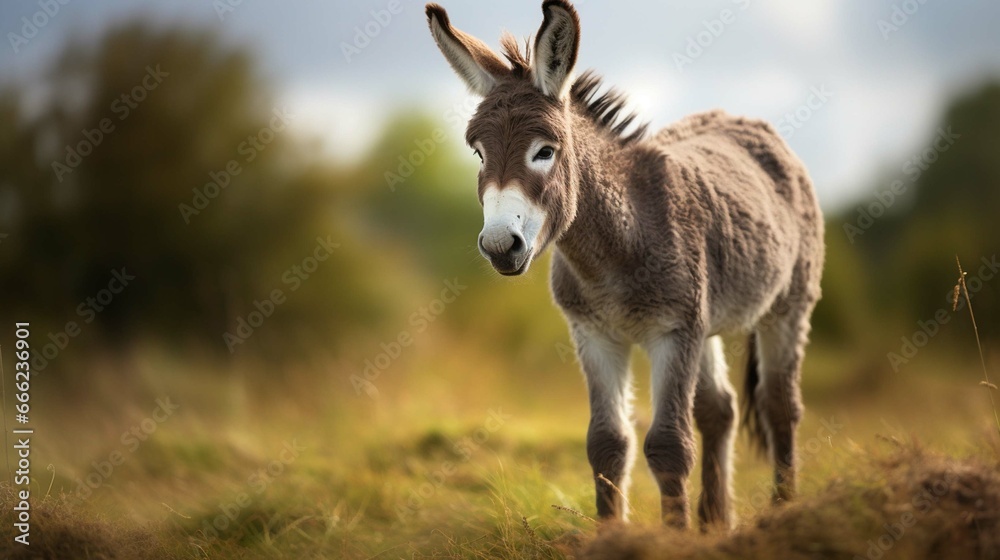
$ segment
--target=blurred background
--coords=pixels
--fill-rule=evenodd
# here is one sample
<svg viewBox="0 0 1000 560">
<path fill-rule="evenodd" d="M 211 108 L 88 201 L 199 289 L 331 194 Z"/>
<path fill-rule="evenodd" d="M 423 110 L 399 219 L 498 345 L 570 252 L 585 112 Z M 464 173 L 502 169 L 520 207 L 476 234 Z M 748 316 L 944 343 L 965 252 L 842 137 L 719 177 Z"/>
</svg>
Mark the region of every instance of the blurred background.
<svg viewBox="0 0 1000 560">
<path fill-rule="evenodd" d="M 476 107 L 431 41 L 421 3 L 393 1 L 267 3 L 231 0 L 54 2 L 3 2 L 0 14 L 6 44 L 0 52 L 0 340 L 7 372 L 13 371 L 13 322 L 31 321 L 39 484 L 52 494 L 87 495 L 88 508 L 144 519 L 174 520 L 199 539 L 198 506 L 209 521 L 219 506 L 203 497 L 206 488 L 235 488 L 294 435 L 308 442 L 311 471 L 284 481 L 288 504 L 305 489 L 322 489 L 324 519 L 367 519 L 394 528 L 397 502 L 409 492 L 407 454 L 475 430 L 498 407 L 513 417 L 504 432 L 511 441 L 542 441 L 564 435 L 572 452 L 565 461 L 585 482 L 586 396 L 564 323 L 549 298 L 546 262 L 515 281 L 497 278 L 475 249 L 482 214 L 475 196 L 476 158 L 463 142 L 465 123 Z M 718 108 L 771 121 L 810 169 L 827 218 L 827 266 L 803 381 L 809 414 L 857 417 L 857 439 L 891 427 L 945 444 L 977 441 L 992 420 L 968 309 L 951 310 L 957 254 L 964 265 L 988 367 L 995 365 L 1000 334 L 1000 34 L 1000 4 L 989 2 L 729 0 L 697 3 L 577 1 L 584 28 L 578 69 L 594 68 L 629 95 L 634 108 L 657 128 L 694 112 Z M 528 37 L 541 23 L 538 1 L 447 4 L 453 24 L 495 46 L 502 30 Z M 180 403 L 177 413 L 112 477 L 86 482 L 130 425 L 152 414 L 165 395 Z M 646 417 L 647 362 L 636 355 L 640 426 Z M 743 372 L 741 340 L 728 346 L 735 382 Z"/>
</svg>

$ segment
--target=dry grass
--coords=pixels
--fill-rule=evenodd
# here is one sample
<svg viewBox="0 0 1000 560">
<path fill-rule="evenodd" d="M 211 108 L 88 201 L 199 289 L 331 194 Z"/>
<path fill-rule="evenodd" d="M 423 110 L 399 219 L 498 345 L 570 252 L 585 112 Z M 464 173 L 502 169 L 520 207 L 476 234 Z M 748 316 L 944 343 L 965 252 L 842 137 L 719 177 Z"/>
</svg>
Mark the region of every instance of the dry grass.
<svg viewBox="0 0 1000 560">
<path fill-rule="evenodd" d="M 983 385 L 988 394 L 998 433 L 1000 435 L 1000 415 L 998 413 L 993 393 L 998 388 L 990 380 L 983 351 L 979 332 L 965 279 L 967 273 L 963 269 L 959 258 L 956 254 L 956 262 L 959 272 L 959 277 L 954 292 L 953 311 L 957 309 L 959 290 L 960 287 L 966 301 L 974 331 L 979 356 L 984 378 Z"/>
<path fill-rule="evenodd" d="M 162 527 L 141 525 L 133 522 L 111 520 L 105 516 L 78 507 L 67 499 L 48 497 L 32 501 L 31 519 L 30 546 L 26 547 L 14 543 L 14 490 L 8 483 L 0 486 L 0 517 L 3 521 L 0 531 L 0 558 L 15 560 L 24 559 L 77 559 L 166 560 L 190 557 L 165 534 Z"/>
<path fill-rule="evenodd" d="M 323 386 L 311 375 L 302 383 L 258 391 L 233 385 L 233 377 L 195 369 L 161 355 L 141 355 L 133 366 L 143 380 L 130 387 L 110 383 L 105 396 L 95 388 L 85 404 L 39 398 L 41 422 L 33 451 L 32 547 L 14 546 L 12 487 L 0 483 L 0 558 L 366 559 L 403 558 L 507 559 L 626 558 L 875 558 L 880 538 L 887 548 L 881 558 L 1000 558 L 1000 443 L 978 386 L 949 375 L 953 358 L 925 350 L 918 368 L 905 376 L 887 376 L 849 392 L 828 390 L 885 372 L 885 363 L 846 363 L 839 349 L 812 348 L 804 397 L 809 406 L 798 437 L 803 461 L 800 500 L 778 508 L 768 505 L 770 469 L 740 441 L 737 447 L 735 506 L 741 523 L 733 534 L 678 532 L 659 526 L 659 494 L 640 457 L 628 496 L 634 524 L 627 527 L 603 526 L 594 520 L 594 484 L 585 454 L 587 403 L 575 364 L 567 363 L 564 383 L 547 377 L 543 396 L 503 392 L 508 368 L 482 361 L 446 340 L 399 364 L 400 373 L 380 379 L 379 399 L 345 393 L 342 385 Z M 158 429 L 83 503 L 69 498 L 94 464 L 120 449 L 119 435 L 149 412 L 156 395 L 169 395 L 182 405 L 180 411 Z M 287 439 L 297 437 L 306 450 L 260 491 L 248 477 L 274 460 Z M 250 499 L 218 537 L 204 532 L 244 492 Z M 491 409 L 502 409 L 509 418 L 487 434 Z M 467 373 L 469 362 L 485 373 L 470 381 Z M 648 426 L 648 412 L 639 407 L 639 430 Z M 691 497 L 698 495 L 698 477 L 691 477 Z M 56 464 L 54 482 L 42 466 Z"/>
<path fill-rule="evenodd" d="M 493 514 L 478 508 L 448 514 L 452 528 L 424 528 L 430 533 L 440 530 L 447 537 L 429 542 L 400 542 L 372 554 L 363 552 L 349 541 L 322 539 L 338 529 L 315 512 L 282 509 L 270 501 L 256 511 L 260 526 L 235 538 L 214 542 L 200 538 L 192 524 L 185 529 L 171 522 L 144 526 L 125 521 L 112 521 L 62 499 L 48 498 L 34 505 L 32 545 L 29 550 L 13 545 L 11 488 L 4 486 L 0 554 L 3 558 L 98 558 L 102 559 L 193 558 L 578 558 L 582 559 L 735 558 L 913 558 L 1000 558 L 1000 464 L 979 458 L 954 459 L 910 443 L 900 447 L 874 444 L 852 470 L 834 477 L 819 491 L 786 506 L 767 509 L 731 534 L 684 532 L 664 529 L 654 524 L 603 527 L 595 531 L 594 520 L 571 508 L 556 505 L 554 517 L 523 516 L 534 506 L 496 480 L 493 489 Z M 471 520 L 481 533 L 455 530 Z M 586 521 L 583 527 L 566 519 Z M 265 539 L 267 526 L 274 532 Z"/>
<path fill-rule="evenodd" d="M 849 475 L 832 480 L 823 491 L 783 507 L 770 509 L 731 535 L 693 536 L 689 533 L 646 527 L 632 527 L 606 532 L 586 545 L 579 556 L 583 559 L 627 558 L 637 560 L 668 558 L 680 559 L 697 558 L 773 558 L 794 559 L 839 558 L 995 558 L 1000 556 L 1000 475 L 997 464 L 985 464 L 978 460 L 957 460 L 926 451 L 917 446 L 908 446 L 881 458 L 872 459 Z"/>
</svg>

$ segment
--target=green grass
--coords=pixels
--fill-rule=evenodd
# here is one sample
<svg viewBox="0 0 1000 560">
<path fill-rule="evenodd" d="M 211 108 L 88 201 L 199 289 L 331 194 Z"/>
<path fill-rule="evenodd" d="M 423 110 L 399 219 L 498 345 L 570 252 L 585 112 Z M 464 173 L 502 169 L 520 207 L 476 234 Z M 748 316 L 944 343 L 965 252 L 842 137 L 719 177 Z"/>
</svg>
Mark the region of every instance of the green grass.
<svg viewBox="0 0 1000 560">
<path fill-rule="evenodd" d="M 634 522 L 627 530 L 594 523 L 593 487 L 585 452 L 586 398 L 575 364 L 566 363 L 563 381 L 521 382 L 522 395 L 502 378 L 503 367 L 480 360 L 481 377 L 470 380 L 460 366 L 470 358 L 460 355 L 438 360 L 418 355 L 400 365 L 398 377 L 380 380 L 380 397 L 356 396 L 336 374 L 326 383 L 299 381 L 263 386 L 190 370 L 177 376 L 178 366 L 165 356 L 148 355 L 138 365 L 145 378 L 127 387 L 115 382 L 95 387 L 87 405 L 53 395 L 40 410 L 33 467 L 32 545 L 28 550 L 12 545 L 13 498 L 9 484 L 3 486 L 0 556 L 15 558 L 600 558 L 719 557 L 866 558 L 869 540 L 883 535 L 882 523 L 897 523 L 923 489 L 949 472 L 958 476 L 885 557 L 918 558 L 959 551 L 967 558 L 999 555 L 1000 479 L 997 468 L 1000 448 L 989 405 L 972 367 L 944 369 L 927 357 L 926 371 L 872 381 L 860 379 L 879 365 L 836 366 L 835 353 L 816 349 L 811 355 L 804 387 L 807 414 L 798 435 L 802 458 L 801 499 L 779 508 L 768 504 L 770 469 L 739 441 L 736 465 L 736 509 L 741 523 L 733 534 L 668 531 L 657 526 L 658 494 L 640 456 L 630 494 Z M 181 407 L 132 453 L 121 445 L 120 434 L 150 414 L 159 395 L 170 395 Z M 126 459 L 84 500 L 78 499 L 79 484 L 117 449 Z M 637 365 L 639 430 L 649 424 L 642 362 Z M 697 475 L 690 482 L 692 500 L 699 494 Z M 834 434 L 818 436 L 823 425 L 837 427 Z M 296 372 L 282 372 L 284 379 L 297 379 Z M 445 365 L 428 369 L 422 360 Z"/>
</svg>

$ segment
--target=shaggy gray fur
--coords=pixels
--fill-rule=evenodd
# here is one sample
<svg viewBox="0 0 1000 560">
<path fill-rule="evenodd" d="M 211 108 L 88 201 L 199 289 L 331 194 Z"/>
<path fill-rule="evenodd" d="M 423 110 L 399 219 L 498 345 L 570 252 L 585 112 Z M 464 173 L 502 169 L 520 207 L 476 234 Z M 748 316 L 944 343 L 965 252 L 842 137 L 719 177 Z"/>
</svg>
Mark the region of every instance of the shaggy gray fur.
<svg viewBox="0 0 1000 560">
<path fill-rule="evenodd" d="M 795 491 L 795 430 L 802 412 L 799 379 L 812 310 L 819 299 L 824 250 L 822 218 L 806 168 L 769 124 L 716 111 L 691 116 L 648 137 L 643 127 L 627 132 L 633 117 L 623 117 L 623 98 L 616 93 L 597 95 L 601 82 L 589 72 L 568 88 L 558 81 L 571 72 L 579 39 L 579 20 L 574 8 L 565 0 L 544 1 L 544 31 L 533 55 L 544 57 L 544 86 L 533 77 L 539 67 L 509 38 L 504 39 L 506 63 L 494 54 L 479 69 L 490 76 L 465 79 L 472 89 L 494 80 L 469 127 L 468 138 L 490 154 L 479 176 L 480 197 L 485 184 L 520 189 L 547 213 L 538 253 L 553 243 L 551 282 L 554 299 L 566 316 L 587 379 L 592 413 L 586 449 L 595 477 L 598 515 L 623 519 L 626 504 L 602 476 L 627 493 L 629 473 L 636 450 L 628 362 L 629 349 L 637 343 L 649 353 L 653 368 L 654 418 L 642 449 L 660 488 L 664 522 L 681 527 L 688 525 L 687 479 L 694 462 L 694 427 L 703 432 L 703 490 L 698 509 L 700 521 L 730 524 L 732 444 L 736 421 L 734 392 L 728 381 L 719 333 L 752 332 L 755 357 L 751 416 L 757 419 L 775 467 L 775 499 L 790 499 Z M 429 4 L 428 17 L 436 39 L 462 77 L 470 74 L 469 66 L 487 56 L 478 43 L 469 46 L 441 44 L 467 37 L 451 28 L 442 8 Z M 523 154 L 536 138 L 548 138 L 559 148 L 554 166 L 545 176 L 529 168 Z M 475 58 L 453 60 L 463 49 Z"/>
</svg>

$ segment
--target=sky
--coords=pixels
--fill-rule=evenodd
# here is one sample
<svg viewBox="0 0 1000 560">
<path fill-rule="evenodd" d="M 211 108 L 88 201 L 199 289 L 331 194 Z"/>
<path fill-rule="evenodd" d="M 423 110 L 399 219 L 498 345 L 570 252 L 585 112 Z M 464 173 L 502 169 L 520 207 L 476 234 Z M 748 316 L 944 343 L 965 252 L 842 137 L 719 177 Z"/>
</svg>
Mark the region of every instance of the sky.
<svg viewBox="0 0 1000 560">
<path fill-rule="evenodd" d="M 694 112 L 716 109 L 772 121 L 810 169 L 823 206 L 839 210 L 864 199 L 902 175 L 903 162 L 921 153 L 942 123 L 944 104 L 989 79 L 1000 79 L 1000 3 L 993 0 L 801 0 L 615 1 L 575 1 L 583 24 L 577 71 L 593 68 L 630 96 L 631 106 L 656 129 Z M 214 30 L 228 43 L 251 48 L 259 56 L 266 78 L 296 117 L 300 133 L 319 138 L 331 159 L 352 160 L 370 148 L 396 111 L 416 108 L 444 122 L 449 115 L 470 115 L 476 103 L 446 63 L 429 34 L 422 3 L 399 0 L 326 1 L 180 0 L 153 3 L 128 0 L 26 0 L 0 3 L 0 28 L 6 41 L 0 47 L 0 81 L 20 80 L 44 89 L 44 69 L 69 39 L 96 40 L 108 28 L 139 17 L 163 25 L 197 25 Z M 522 38 L 532 35 L 541 23 L 540 1 L 479 2 L 439 0 L 449 12 L 453 25 L 495 47 L 504 29 Z M 450 118 L 448 139 L 463 150 L 463 119 Z M 33 34 L 23 18 L 41 24 Z"/>
</svg>

